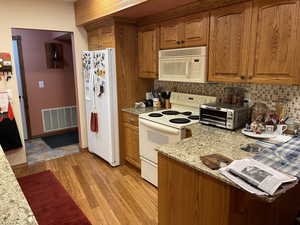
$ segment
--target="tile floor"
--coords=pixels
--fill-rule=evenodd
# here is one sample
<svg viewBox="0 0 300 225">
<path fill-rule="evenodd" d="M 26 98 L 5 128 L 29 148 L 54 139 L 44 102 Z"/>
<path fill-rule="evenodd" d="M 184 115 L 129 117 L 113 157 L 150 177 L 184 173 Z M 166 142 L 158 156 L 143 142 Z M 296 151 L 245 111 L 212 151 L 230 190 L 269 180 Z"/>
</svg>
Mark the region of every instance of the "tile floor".
<svg viewBox="0 0 300 225">
<path fill-rule="evenodd" d="M 70 145 L 51 149 L 42 139 L 38 138 L 34 139 L 33 139 L 26 141 L 25 142 L 26 148 L 26 152 L 28 164 L 32 164 L 34 163 L 41 162 L 58 158 L 68 155 L 80 152 L 79 146 L 78 144 Z"/>
</svg>

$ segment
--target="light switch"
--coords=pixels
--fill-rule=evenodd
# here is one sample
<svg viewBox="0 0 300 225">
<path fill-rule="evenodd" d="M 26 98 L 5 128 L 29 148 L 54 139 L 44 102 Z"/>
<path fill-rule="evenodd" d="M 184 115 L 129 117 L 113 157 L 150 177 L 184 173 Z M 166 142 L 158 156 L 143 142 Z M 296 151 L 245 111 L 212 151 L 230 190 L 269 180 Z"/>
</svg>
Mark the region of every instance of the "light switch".
<svg viewBox="0 0 300 225">
<path fill-rule="evenodd" d="M 45 82 L 44 81 L 40 81 L 38 82 L 39 88 L 44 88 L 45 86 Z"/>
</svg>

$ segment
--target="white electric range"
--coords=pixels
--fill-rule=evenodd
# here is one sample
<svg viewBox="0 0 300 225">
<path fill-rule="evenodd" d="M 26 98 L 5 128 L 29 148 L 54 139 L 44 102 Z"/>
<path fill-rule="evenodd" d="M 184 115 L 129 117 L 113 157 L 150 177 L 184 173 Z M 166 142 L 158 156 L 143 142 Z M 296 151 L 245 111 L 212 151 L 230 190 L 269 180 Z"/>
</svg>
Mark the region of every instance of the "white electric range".
<svg viewBox="0 0 300 225">
<path fill-rule="evenodd" d="M 185 131 L 184 127 L 199 122 L 199 109 L 200 105 L 216 101 L 216 97 L 195 95 L 172 92 L 170 102 L 172 106 L 171 109 L 166 109 L 148 113 L 139 114 L 139 149 L 141 161 L 141 176 L 146 180 L 158 187 L 157 170 L 157 152 L 155 148 L 160 145 L 174 143 L 178 142 L 185 137 Z"/>
</svg>

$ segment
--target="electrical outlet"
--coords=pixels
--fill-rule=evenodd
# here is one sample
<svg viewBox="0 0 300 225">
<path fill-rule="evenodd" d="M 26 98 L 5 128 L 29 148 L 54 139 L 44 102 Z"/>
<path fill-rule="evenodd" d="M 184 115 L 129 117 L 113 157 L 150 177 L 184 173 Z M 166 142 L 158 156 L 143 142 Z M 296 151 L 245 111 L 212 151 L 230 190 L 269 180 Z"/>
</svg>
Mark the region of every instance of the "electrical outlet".
<svg viewBox="0 0 300 225">
<path fill-rule="evenodd" d="M 253 105 L 252 104 L 251 97 L 249 92 L 245 92 L 244 101 L 247 101 L 249 106 Z"/>
<path fill-rule="evenodd" d="M 43 81 L 39 81 L 38 84 L 39 88 L 44 88 L 45 86 L 45 82 Z"/>
</svg>

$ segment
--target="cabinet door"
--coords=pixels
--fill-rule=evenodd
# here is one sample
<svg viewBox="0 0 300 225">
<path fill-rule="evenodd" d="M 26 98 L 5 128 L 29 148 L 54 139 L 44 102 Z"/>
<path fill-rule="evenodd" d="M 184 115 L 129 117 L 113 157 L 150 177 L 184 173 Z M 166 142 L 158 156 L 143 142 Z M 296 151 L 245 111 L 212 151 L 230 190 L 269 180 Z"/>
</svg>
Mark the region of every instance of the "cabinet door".
<svg viewBox="0 0 300 225">
<path fill-rule="evenodd" d="M 170 159 L 160 153 L 158 155 L 158 181 L 159 185 L 158 192 L 158 225 L 209 225 L 209 223 L 199 223 L 199 219 L 200 215 L 198 210 L 199 202 L 199 191 L 198 172 L 194 169 L 183 164 L 177 161 Z M 215 216 L 219 214 L 220 212 L 215 212 Z M 185 191 L 182 190 L 182 187 L 186 187 Z M 210 204 L 207 201 L 206 204 Z"/>
<path fill-rule="evenodd" d="M 299 11 L 300 13 L 299 1 L 283 0 L 285 1 L 272 0 L 254 1 L 252 28 L 251 49 L 251 55 L 249 67 L 249 81 L 257 83 L 284 84 L 292 84 L 296 83 L 299 75 L 299 34 L 297 34 L 299 27 Z"/>
<path fill-rule="evenodd" d="M 139 136 L 138 127 L 132 125 L 128 123 L 124 123 L 123 125 L 124 143 L 125 156 L 125 160 L 137 167 L 140 168 L 139 148 Z"/>
<path fill-rule="evenodd" d="M 186 47 L 201 46 L 208 45 L 209 17 L 209 13 L 207 12 L 205 13 L 201 13 L 189 16 L 184 18 L 183 26 L 184 30 L 183 29 L 184 35 L 184 41 L 183 46 Z"/>
<path fill-rule="evenodd" d="M 177 48 L 182 47 L 183 35 L 183 23 L 180 22 L 180 20 L 173 20 L 161 24 L 160 31 L 161 32 L 160 39 L 160 48 L 162 49 Z"/>
<path fill-rule="evenodd" d="M 159 43 L 158 45 L 159 39 L 159 28 L 155 25 L 150 25 L 152 26 L 148 26 L 140 28 L 138 34 L 138 57 L 139 63 L 138 61 L 139 71 L 139 77 L 144 78 L 157 78 L 158 70 L 158 55 Z"/>
<path fill-rule="evenodd" d="M 115 47 L 114 40 L 114 26 L 112 25 L 108 26 L 104 26 L 100 28 L 100 46 L 102 49 L 109 48 L 113 48 Z"/>
<path fill-rule="evenodd" d="M 208 81 L 234 82 L 242 82 L 245 80 L 247 72 L 247 66 L 249 51 L 249 38 L 251 26 L 251 2 L 244 3 L 218 9 L 211 12 L 210 29 L 210 40 L 209 63 L 209 72 Z"/>
<path fill-rule="evenodd" d="M 99 29 L 91 31 L 88 32 L 88 49 L 92 51 L 94 50 L 98 50 L 100 46 L 99 33 Z"/>
</svg>

